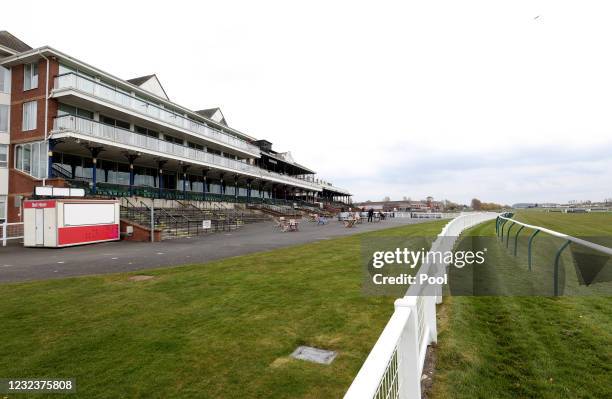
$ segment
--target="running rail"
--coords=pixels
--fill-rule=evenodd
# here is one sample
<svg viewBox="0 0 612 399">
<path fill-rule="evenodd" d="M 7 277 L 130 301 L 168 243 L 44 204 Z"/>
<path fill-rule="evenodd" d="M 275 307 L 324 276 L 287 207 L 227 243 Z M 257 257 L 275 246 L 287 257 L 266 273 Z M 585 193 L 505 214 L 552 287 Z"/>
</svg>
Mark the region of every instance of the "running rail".
<svg viewBox="0 0 612 399">
<path fill-rule="evenodd" d="M 612 256 L 612 248 L 607 247 L 588 241 L 552 230 L 538 226 L 532 225 L 517 221 L 508 217 L 500 216 L 497 218 L 535 230 L 538 230 L 547 234 L 573 242 L 604 253 L 608 255 Z M 502 239 L 503 237 L 503 230 L 502 232 Z"/>
<path fill-rule="evenodd" d="M 553 290 L 554 296 L 559 296 L 559 279 L 560 259 L 563 252 L 572 242 L 603 253 L 612 256 L 612 248 L 607 247 L 559 232 L 538 226 L 531 225 L 517 221 L 511 218 L 512 214 L 508 216 L 501 215 L 496 218 L 496 232 L 503 244 L 504 227 L 506 223 L 511 222 L 506 232 L 506 247 L 508 247 L 510 239 L 510 232 L 515 225 L 523 226 L 515 234 L 514 253 L 515 257 L 517 253 L 518 236 L 521 230 L 525 227 L 535 230 L 530 236 L 528 242 L 528 267 L 531 272 L 532 268 L 532 244 L 535 237 L 538 233 L 543 232 L 552 236 L 563 239 L 564 243 L 557 249 L 554 260 L 553 267 Z"/>
</svg>

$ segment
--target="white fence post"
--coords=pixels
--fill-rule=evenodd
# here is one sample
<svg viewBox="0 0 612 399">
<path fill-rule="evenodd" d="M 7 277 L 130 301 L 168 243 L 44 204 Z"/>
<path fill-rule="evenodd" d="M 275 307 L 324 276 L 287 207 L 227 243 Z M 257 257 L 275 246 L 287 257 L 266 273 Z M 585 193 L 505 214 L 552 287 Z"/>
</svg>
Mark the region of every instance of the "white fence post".
<svg viewBox="0 0 612 399">
<path fill-rule="evenodd" d="M 424 312 L 425 318 L 425 322 L 429 329 L 430 341 L 433 343 L 437 343 L 437 318 L 436 320 L 437 311 L 436 307 L 437 297 L 435 296 L 428 296 L 424 298 L 424 305 L 425 307 Z"/>
<path fill-rule="evenodd" d="M 6 246 L 7 238 L 7 224 L 6 220 L 5 220 L 2 225 L 2 230 L 3 244 L 4 248 Z"/>
<path fill-rule="evenodd" d="M 396 300 L 394 305 L 397 311 L 407 307 L 410 313 L 405 327 L 398 343 L 397 352 L 399 363 L 398 373 L 397 377 L 399 381 L 399 393 L 398 397 L 402 399 L 417 398 L 421 398 L 420 376 L 418 370 L 420 369 L 419 360 L 418 319 L 416 297 L 405 297 Z"/>
</svg>

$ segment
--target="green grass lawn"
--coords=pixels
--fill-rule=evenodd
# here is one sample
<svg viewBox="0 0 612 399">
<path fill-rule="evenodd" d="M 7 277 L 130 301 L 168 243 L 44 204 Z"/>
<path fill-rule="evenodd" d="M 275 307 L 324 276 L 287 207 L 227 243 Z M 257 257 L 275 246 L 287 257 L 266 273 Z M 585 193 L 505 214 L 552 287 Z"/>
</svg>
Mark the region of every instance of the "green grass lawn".
<svg viewBox="0 0 612 399">
<path fill-rule="evenodd" d="M 431 398 L 612 398 L 612 296 L 591 295 L 558 297 L 529 296 L 472 297 L 462 296 L 446 297 L 439 311 L 439 335 L 436 370 Z M 568 214 L 537 212 L 519 212 L 515 219 L 573 235 L 588 236 L 612 235 L 612 214 Z M 515 261 L 513 273 L 520 278 L 529 277 L 524 250 L 515 258 L 502 244 L 490 249 L 488 254 L 508 265 Z M 550 253 L 541 252 L 533 256 L 535 267 L 542 270 L 550 267 Z M 469 234 L 495 236 L 494 221 L 474 228 Z M 539 246 L 544 247 L 547 243 L 542 236 L 537 236 Z M 567 279 L 574 277 L 568 272 Z M 606 292 L 610 293 L 609 285 Z"/>
<path fill-rule="evenodd" d="M 335 398 L 343 395 L 393 312 L 393 298 L 363 296 L 360 256 L 360 240 L 376 237 L 436 235 L 445 223 L 438 221 L 303 245 L 198 265 L 152 270 L 137 273 L 63 279 L 0 286 L 0 377 L 76 377 L 77 393 L 68 397 L 99 398 Z M 326 366 L 290 359 L 289 354 L 301 344 L 336 350 L 340 353 L 332 365 Z M 135 282 L 127 279 L 134 274 L 154 275 L 155 279 Z"/>
</svg>

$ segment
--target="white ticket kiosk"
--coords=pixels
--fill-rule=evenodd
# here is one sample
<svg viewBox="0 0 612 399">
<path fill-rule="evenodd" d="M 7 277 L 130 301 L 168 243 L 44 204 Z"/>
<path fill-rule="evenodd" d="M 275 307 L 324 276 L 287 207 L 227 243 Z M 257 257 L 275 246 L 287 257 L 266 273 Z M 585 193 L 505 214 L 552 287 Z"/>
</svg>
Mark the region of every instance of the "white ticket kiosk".
<svg viewBox="0 0 612 399">
<path fill-rule="evenodd" d="M 115 200 L 56 199 L 47 200 L 24 200 L 24 246 L 33 247 L 60 247 L 110 241 L 119 240 L 120 208 L 119 201 Z"/>
</svg>

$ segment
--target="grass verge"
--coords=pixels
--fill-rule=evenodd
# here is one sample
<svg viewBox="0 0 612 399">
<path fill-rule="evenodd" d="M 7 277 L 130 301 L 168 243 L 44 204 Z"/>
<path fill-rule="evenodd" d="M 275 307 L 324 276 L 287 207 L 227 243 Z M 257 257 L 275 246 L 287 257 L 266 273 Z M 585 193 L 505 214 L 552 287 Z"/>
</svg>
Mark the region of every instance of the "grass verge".
<svg viewBox="0 0 612 399">
<path fill-rule="evenodd" d="M 361 289 L 360 242 L 370 237 L 436 235 L 445 222 L 431 222 L 303 245 L 197 265 L 129 273 L 5 285 L 0 286 L 0 377 L 76 377 L 77 393 L 67 397 L 102 398 L 188 398 L 336 398 L 344 394 L 392 313 L 393 298 L 365 297 Z M 289 354 L 301 344 L 336 350 L 340 353 L 332 365 L 326 366 L 290 359 Z M 135 274 L 153 275 L 153 279 L 141 281 L 129 280 Z"/>
<path fill-rule="evenodd" d="M 602 296 L 544 297 L 540 296 L 468 297 L 446 297 L 441 312 L 445 317 L 440 324 L 436 371 L 431 398 L 612 398 L 612 297 Z M 574 235 L 599 236 L 612 234 L 612 214 L 549 214 L 541 212 L 524 212 L 516 215 L 515 219 Z M 478 227 L 472 234 L 494 236 L 494 221 Z M 514 273 L 526 273 L 524 262 L 517 260 Z"/>
</svg>

